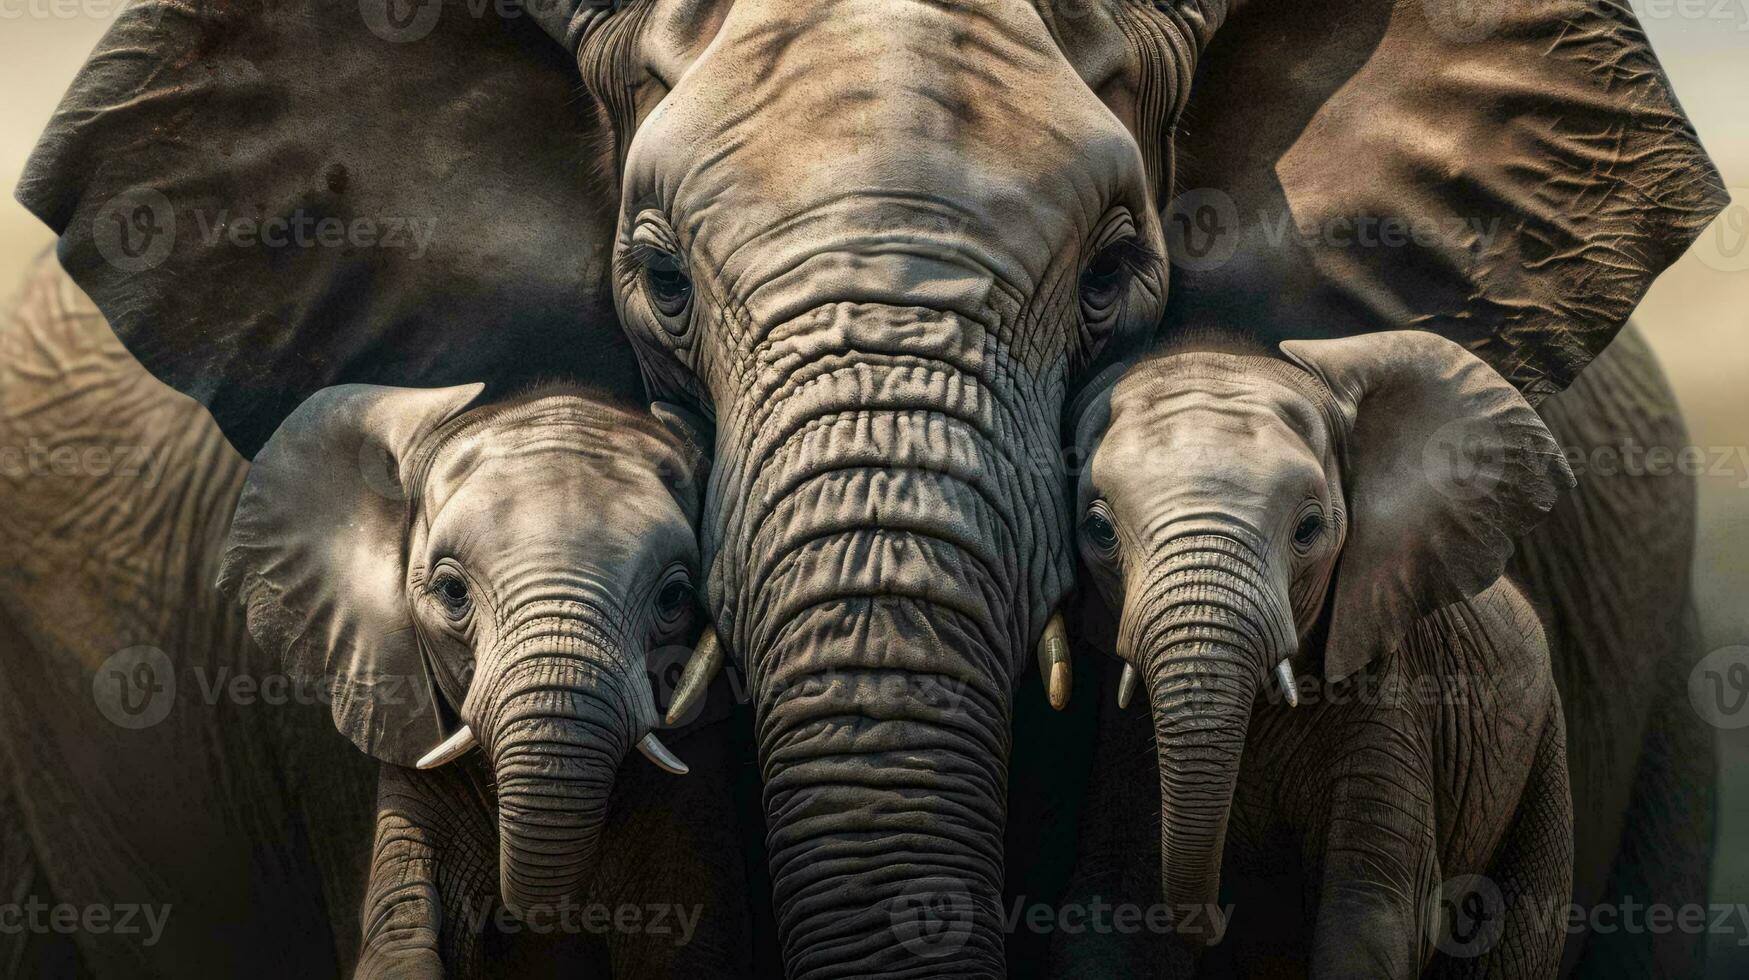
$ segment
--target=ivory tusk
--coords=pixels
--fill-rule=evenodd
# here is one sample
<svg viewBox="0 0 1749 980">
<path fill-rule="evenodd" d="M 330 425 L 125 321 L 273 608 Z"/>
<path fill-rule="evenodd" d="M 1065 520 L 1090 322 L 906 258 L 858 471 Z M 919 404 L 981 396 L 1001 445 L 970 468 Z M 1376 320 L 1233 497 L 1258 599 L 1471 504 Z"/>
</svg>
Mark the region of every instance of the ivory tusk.
<svg viewBox="0 0 1749 980">
<path fill-rule="evenodd" d="M 416 762 L 416 769 L 427 770 L 442 766 L 464 755 L 477 745 L 477 741 L 469 726 L 464 725 Z"/>
<path fill-rule="evenodd" d="M 689 771 L 688 767 L 665 746 L 661 742 L 653 732 L 644 736 L 637 745 L 638 750 L 647 758 L 661 769 L 676 775 L 686 775 Z"/>
<path fill-rule="evenodd" d="M 665 724 L 671 727 L 683 723 L 703 700 L 712 681 L 723 665 L 724 657 L 718 636 L 714 628 L 707 626 L 683 671 L 665 717 Z"/>
<path fill-rule="evenodd" d="M 1061 613 L 1057 612 L 1050 617 L 1041 636 L 1037 652 L 1041 676 L 1046 685 L 1048 699 L 1054 710 L 1062 711 L 1069 701 L 1072 684 L 1072 670 L 1068 637 Z"/>
<path fill-rule="evenodd" d="M 1139 684 L 1139 675 L 1133 664 L 1125 663 L 1118 687 L 1117 697 L 1120 710 L 1126 709 L 1133 699 Z"/>
<path fill-rule="evenodd" d="M 1289 660 L 1285 658 L 1277 664 L 1275 672 L 1285 699 L 1289 707 L 1298 707 L 1299 699 L 1297 691 L 1297 680 L 1291 667 Z"/>
</svg>

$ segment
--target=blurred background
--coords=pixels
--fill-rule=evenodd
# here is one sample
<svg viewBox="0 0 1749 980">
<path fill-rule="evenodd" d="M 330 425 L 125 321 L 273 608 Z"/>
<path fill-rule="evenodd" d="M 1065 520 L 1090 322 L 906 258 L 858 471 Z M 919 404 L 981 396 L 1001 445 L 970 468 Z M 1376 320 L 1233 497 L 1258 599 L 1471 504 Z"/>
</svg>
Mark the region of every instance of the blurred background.
<svg viewBox="0 0 1749 980">
<path fill-rule="evenodd" d="M 1696 577 L 1708 650 L 1749 644 L 1749 436 L 1749 105 L 1749 0 L 1682 2 L 1634 0 L 1634 4 L 1701 136 L 1733 192 L 1734 205 L 1653 289 L 1638 314 L 1683 402 L 1695 445 L 1730 454 L 1732 472 L 1703 477 Z M 0 0 L 0 147 L 0 296 L 8 296 L 25 263 L 53 242 L 50 233 L 12 200 L 11 193 L 31 148 L 63 91 L 124 0 Z M 1721 732 L 1721 835 L 1713 901 L 1749 904 L 1749 727 Z M 1749 976 L 1749 934 L 1715 935 L 1710 976 L 1721 979 Z"/>
</svg>

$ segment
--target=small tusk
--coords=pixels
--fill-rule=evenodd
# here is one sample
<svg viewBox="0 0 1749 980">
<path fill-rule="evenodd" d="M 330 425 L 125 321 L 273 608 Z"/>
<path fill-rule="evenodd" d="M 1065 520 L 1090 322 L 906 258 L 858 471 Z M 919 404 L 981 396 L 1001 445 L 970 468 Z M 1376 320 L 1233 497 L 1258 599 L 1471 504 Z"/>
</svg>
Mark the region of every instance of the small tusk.
<svg viewBox="0 0 1749 980">
<path fill-rule="evenodd" d="M 637 745 L 638 750 L 653 763 L 667 772 L 677 775 L 686 775 L 689 771 L 688 767 L 671 752 L 657 737 L 653 732 L 644 736 Z"/>
<path fill-rule="evenodd" d="M 723 665 L 724 657 L 717 633 L 712 627 L 707 626 L 681 676 L 665 718 L 665 724 L 671 727 L 679 725 L 688 718 L 705 696 L 712 681 Z"/>
<path fill-rule="evenodd" d="M 1117 697 L 1120 710 L 1126 709 L 1133 699 L 1139 684 L 1139 675 L 1134 666 L 1126 662 L 1119 680 Z"/>
<path fill-rule="evenodd" d="M 428 770 L 442 766 L 466 754 L 478 744 L 470 726 L 464 725 L 415 763 L 418 770 Z"/>
<path fill-rule="evenodd" d="M 1298 707 L 1299 699 L 1297 691 L 1297 680 L 1288 659 L 1284 659 L 1277 664 L 1275 672 L 1280 684 L 1285 699 L 1289 707 Z"/>
<path fill-rule="evenodd" d="M 1062 711 L 1069 701 L 1072 684 L 1072 671 L 1068 638 L 1062 615 L 1058 611 L 1049 619 L 1039 642 L 1038 653 L 1041 676 L 1046 684 L 1048 699 L 1054 710 Z"/>
</svg>

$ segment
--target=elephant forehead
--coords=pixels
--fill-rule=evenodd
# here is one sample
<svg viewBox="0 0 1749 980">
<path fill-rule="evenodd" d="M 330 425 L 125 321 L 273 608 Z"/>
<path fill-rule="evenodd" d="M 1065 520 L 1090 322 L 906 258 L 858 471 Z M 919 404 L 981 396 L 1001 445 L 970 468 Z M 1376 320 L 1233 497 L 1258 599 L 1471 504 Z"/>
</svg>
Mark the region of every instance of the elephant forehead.
<svg viewBox="0 0 1749 980">
<path fill-rule="evenodd" d="M 958 248 L 980 241 L 999 257 L 986 257 L 1000 279 L 1037 283 L 1056 259 L 1052 245 L 1072 230 L 1086 236 L 1104 204 L 1140 178 L 1142 155 L 1125 129 L 1082 82 L 1031 5 L 1018 0 L 950 5 L 907 2 L 735 3 L 711 46 L 635 135 L 627 160 L 628 207 L 643 207 L 652 199 L 676 206 L 676 232 L 695 260 L 720 270 L 724 282 L 756 284 L 837 241 L 856 248 L 865 234 L 885 238 L 912 236 Z"/>
<path fill-rule="evenodd" d="M 1188 508 L 1258 512 L 1252 516 L 1261 526 L 1282 509 L 1327 485 L 1330 445 L 1313 403 L 1297 389 L 1270 380 L 1207 376 L 1178 378 L 1168 385 L 1121 386 L 1112 397 L 1112 424 L 1093 461 L 1094 483 L 1110 496 L 1122 519 L 1137 526 L 1170 520 Z"/>
<path fill-rule="evenodd" d="M 671 489 L 676 477 L 687 472 L 672 439 L 629 413 L 572 404 L 562 398 L 500 408 L 445 435 L 433 453 L 420 493 L 427 513 L 435 515 L 452 505 L 458 496 L 502 497 L 501 514 L 532 513 L 543 519 L 557 519 L 582 512 L 603 515 L 612 511 L 667 503 L 672 511 L 679 503 Z"/>
<path fill-rule="evenodd" d="M 1268 417 L 1284 425 L 1322 459 L 1330 450 L 1330 394 L 1308 373 L 1284 361 L 1269 357 L 1207 352 L 1194 352 L 1151 358 L 1136 365 L 1114 386 L 1111 400 L 1112 428 L 1122 425 L 1144 431 L 1166 425 L 1174 414 L 1197 406 L 1223 407 L 1233 419 L 1247 416 Z"/>
</svg>

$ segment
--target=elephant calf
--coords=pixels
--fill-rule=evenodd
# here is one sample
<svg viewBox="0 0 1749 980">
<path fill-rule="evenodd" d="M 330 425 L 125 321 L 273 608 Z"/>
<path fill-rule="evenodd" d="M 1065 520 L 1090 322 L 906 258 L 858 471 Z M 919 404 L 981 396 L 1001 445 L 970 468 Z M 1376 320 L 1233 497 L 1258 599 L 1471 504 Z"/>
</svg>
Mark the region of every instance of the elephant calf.
<svg viewBox="0 0 1749 980">
<path fill-rule="evenodd" d="M 625 756 L 634 745 L 670 773 L 687 770 L 650 732 L 659 719 L 645 669 L 648 654 L 695 633 L 700 454 L 682 417 L 657 406 L 664 425 L 567 388 L 542 389 L 503 403 L 471 408 L 481 386 L 426 390 L 350 385 L 320 391 L 289 417 L 257 457 L 238 507 L 219 584 L 244 602 L 251 634 L 298 678 L 328 685 L 335 724 L 360 748 L 382 761 L 377 832 L 364 923 L 360 976 L 471 974 L 495 948 L 483 939 L 501 901 L 536 932 L 580 933 L 581 899 L 610 845 L 610 800 Z M 707 775 L 667 787 L 659 815 L 682 811 L 699 826 L 631 836 L 685 854 L 682 872 L 654 852 L 637 856 L 649 878 L 639 896 L 662 894 L 676 904 L 662 913 L 676 941 L 640 938 L 665 950 L 626 965 L 609 937 L 615 965 L 634 973 L 679 969 L 664 957 L 696 939 L 688 969 L 725 975 L 746 958 L 744 922 L 732 915 L 741 887 L 729 840 L 702 839 L 732 833 L 726 782 Z M 668 717 L 689 715 L 719 658 L 709 628 Z M 706 912 L 717 918 L 702 937 L 692 934 Z"/>
<path fill-rule="evenodd" d="M 1204 947 L 1222 939 L 1227 917 L 1204 912 L 1219 903 L 1224 853 L 1234 941 L 1222 952 L 1252 964 L 1300 960 L 1318 977 L 1415 977 L 1425 970 L 1513 977 L 1554 975 L 1563 941 L 1556 913 L 1569 898 L 1572 844 L 1563 719 L 1540 622 L 1518 589 L 1501 575 L 1514 538 L 1545 515 L 1572 476 L 1550 433 L 1516 389 L 1459 346 L 1429 333 L 1397 332 L 1345 340 L 1284 342 L 1285 357 L 1186 352 L 1147 360 L 1129 371 L 1079 428 L 1091 461 L 1081 480 L 1079 549 L 1119 620 L 1120 706 L 1145 684 L 1151 698 L 1159 771 L 1163 894 L 1184 947 Z"/>
</svg>

